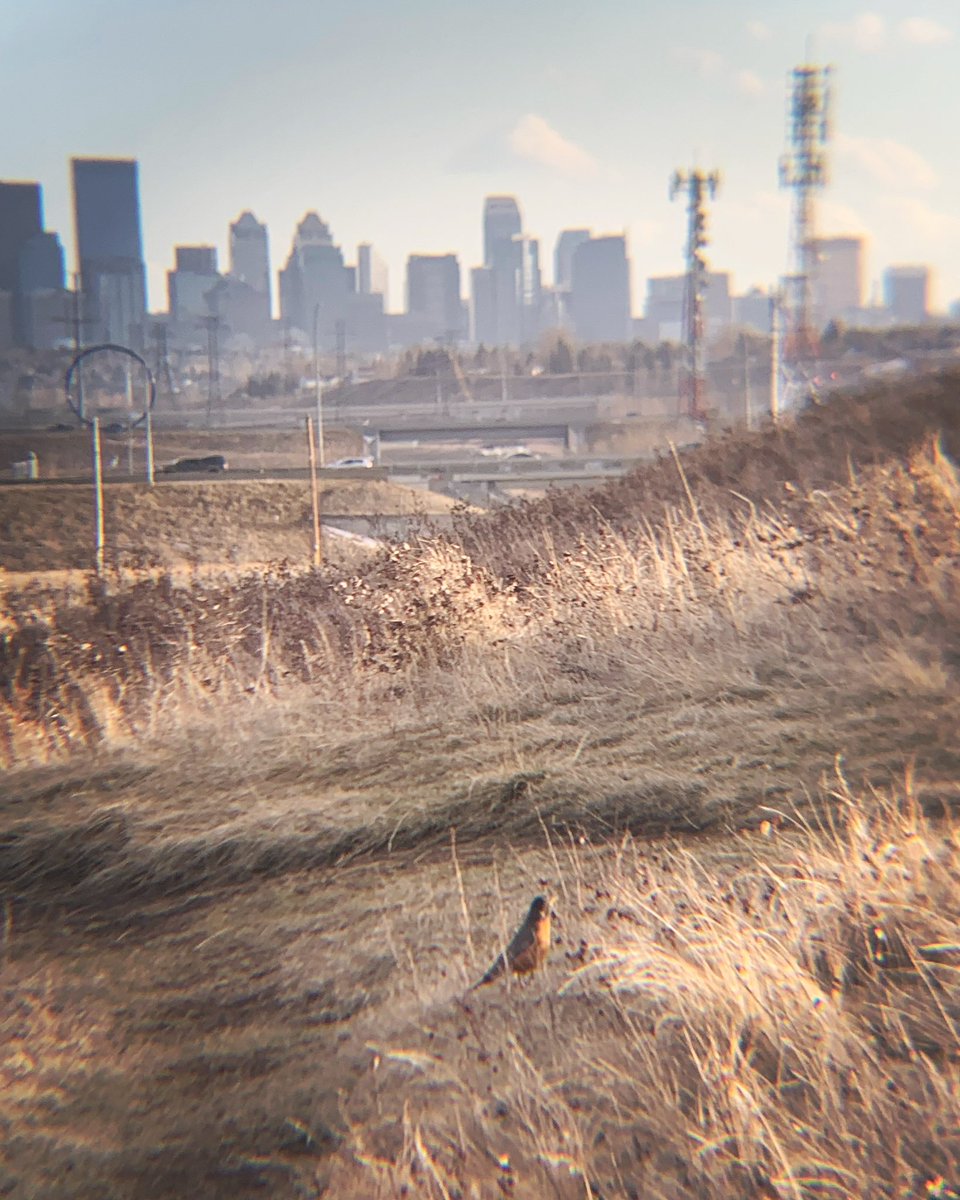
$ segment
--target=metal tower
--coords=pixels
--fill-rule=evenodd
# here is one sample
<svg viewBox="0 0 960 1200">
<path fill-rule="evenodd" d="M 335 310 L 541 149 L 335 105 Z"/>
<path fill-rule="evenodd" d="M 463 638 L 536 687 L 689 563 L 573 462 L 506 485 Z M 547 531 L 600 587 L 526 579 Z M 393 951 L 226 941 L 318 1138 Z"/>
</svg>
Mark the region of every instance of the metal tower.
<svg viewBox="0 0 960 1200">
<path fill-rule="evenodd" d="M 716 171 L 707 174 L 697 169 L 674 172 L 670 186 L 671 200 L 682 192 L 686 194 L 688 201 L 688 233 L 686 247 L 687 268 L 683 302 L 683 335 L 685 358 L 679 383 L 679 396 L 682 410 L 694 420 L 704 417 L 705 374 L 703 361 L 704 345 L 703 303 L 707 282 L 707 265 L 703 250 L 708 242 L 706 234 L 706 197 L 715 197 L 721 177 Z"/>
<path fill-rule="evenodd" d="M 794 207 L 791 243 L 791 270 L 787 298 L 786 354 L 789 360 L 802 361 L 816 356 L 818 344 L 813 301 L 813 284 L 817 261 L 815 196 L 827 183 L 826 145 L 829 139 L 829 121 L 831 69 L 806 64 L 792 71 L 787 123 L 788 149 L 780 161 L 780 184 L 794 192 Z"/>
</svg>

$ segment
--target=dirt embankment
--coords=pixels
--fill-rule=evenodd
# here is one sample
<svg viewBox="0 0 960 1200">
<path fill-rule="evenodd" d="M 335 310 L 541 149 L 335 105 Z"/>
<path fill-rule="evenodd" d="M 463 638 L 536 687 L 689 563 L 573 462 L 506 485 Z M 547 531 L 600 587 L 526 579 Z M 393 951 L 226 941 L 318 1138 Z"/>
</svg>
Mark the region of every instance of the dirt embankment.
<svg viewBox="0 0 960 1200">
<path fill-rule="evenodd" d="M 192 481 L 164 482 L 151 489 L 145 484 L 115 484 L 105 488 L 105 555 L 108 565 L 129 568 L 152 566 L 174 567 L 207 564 L 239 567 L 288 561 L 294 564 L 309 564 L 312 551 L 312 516 L 308 481 L 233 481 L 225 478 L 208 482 Z M 94 564 L 94 517 L 92 487 L 85 485 L 46 486 L 30 484 L 0 487 L 0 567 L 9 572 L 41 572 L 55 570 L 90 570 Z M 454 502 L 440 495 L 379 481 L 344 480 L 324 483 L 319 494 L 322 520 L 354 515 L 429 516 L 449 512 Z M 341 545 L 325 538 L 332 560 L 344 562 Z"/>
<path fill-rule="evenodd" d="M 559 494 L 509 512 L 459 519 L 450 536 L 394 548 L 354 573 L 279 573 L 224 585 L 176 587 L 169 578 L 101 590 L 44 614 L 21 605 L 3 642 L 4 753 L 18 761 L 0 799 L 3 969 L 0 1124 L 7 1136 L 0 1183 L 16 1195 L 183 1197 L 621 1197 L 785 1200 L 919 1197 L 960 1162 L 957 811 L 960 794 L 960 484 L 957 477 L 958 381 L 950 380 L 810 412 L 792 427 L 726 440 L 588 494 Z M 554 951 L 542 976 L 468 992 L 538 892 L 555 897 Z"/>
</svg>

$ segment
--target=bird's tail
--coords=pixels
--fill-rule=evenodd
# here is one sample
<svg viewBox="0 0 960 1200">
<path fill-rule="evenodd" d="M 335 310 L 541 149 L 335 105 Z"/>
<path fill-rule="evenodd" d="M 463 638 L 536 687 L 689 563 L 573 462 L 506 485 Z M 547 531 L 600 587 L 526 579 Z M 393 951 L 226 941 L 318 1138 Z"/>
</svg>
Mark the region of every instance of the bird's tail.
<svg viewBox="0 0 960 1200">
<path fill-rule="evenodd" d="M 503 955 L 501 954 L 481 979 L 470 988 L 471 991 L 492 982 L 500 976 L 505 971 L 505 960 Z"/>
</svg>

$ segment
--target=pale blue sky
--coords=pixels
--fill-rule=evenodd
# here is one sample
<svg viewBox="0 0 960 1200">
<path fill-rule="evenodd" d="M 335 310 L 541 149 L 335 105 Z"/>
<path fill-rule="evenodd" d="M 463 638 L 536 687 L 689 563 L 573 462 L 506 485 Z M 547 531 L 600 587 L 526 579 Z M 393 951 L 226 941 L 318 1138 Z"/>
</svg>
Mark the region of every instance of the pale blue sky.
<svg viewBox="0 0 960 1200">
<path fill-rule="evenodd" d="M 352 262 L 357 241 L 371 240 L 389 264 L 393 307 L 401 307 L 406 254 L 456 251 L 464 273 L 480 260 L 482 197 L 495 190 L 515 193 L 551 277 L 553 240 L 562 227 L 591 226 L 597 233 L 627 229 L 634 263 L 634 309 L 641 311 L 645 276 L 682 269 L 683 206 L 668 201 L 668 179 L 675 167 L 719 167 L 725 179 L 711 215 L 711 264 L 733 272 L 736 290 L 769 283 L 786 268 L 789 200 L 777 187 L 777 161 L 784 147 L 787 72 L 804 59 L 809 36 L 814 59 L 836 66 L 832 184 L 822 199 L 822 233 L 868 233 L 868 281 L 891 263 L 926 261 L 935 266 L 935 300 L 944 305 L 960 296 L 960 4 L 955 0 L 629 0 L 474 0 L 30 0 L 0 0 L 0 178 L 40 179 L 44 186 L 48 227 L 58 229 L 73 258 L 67 159 L 73 154 L 139 158 L 151 307 L 162 308 L 173 244 L 215 243 L 225 268 L 227 224 L 248 207 L 269 224 L 274 271 L 286 257 L 295 224 L 306 209 L 318 209 Z"/>
</svg>

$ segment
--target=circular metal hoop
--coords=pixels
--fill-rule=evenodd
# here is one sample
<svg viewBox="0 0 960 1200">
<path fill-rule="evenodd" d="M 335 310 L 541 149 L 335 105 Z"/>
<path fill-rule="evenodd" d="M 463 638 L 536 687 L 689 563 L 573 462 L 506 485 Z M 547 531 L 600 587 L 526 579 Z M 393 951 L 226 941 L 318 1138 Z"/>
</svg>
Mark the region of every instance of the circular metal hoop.
<svg viewBox="0 0 960 1200">
<path fill-rule="evenodd" d="M 89 426 L 92 422 L 75 402 L 72 393 L 72 386 L 75 373 L 78 367 L 84 359 L 96 353 L 108 351 L 118 353 L 133 359 L 142 367 L 146 375 L 148 386 L 147 406 L 138 417 L 131 422 L 132 426 L 140 425 L 154 406 L 156 398 L 156 384 L 149 366 L 141 355 L 128 347 L 117 344 L 107 343 L 88 347 L 81 351 L 74 357 L 65 374 L 64 385 L 67 405 L 80 421 Z"/>
</svg>

